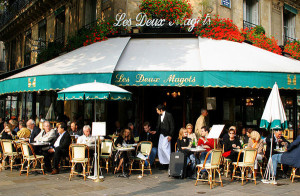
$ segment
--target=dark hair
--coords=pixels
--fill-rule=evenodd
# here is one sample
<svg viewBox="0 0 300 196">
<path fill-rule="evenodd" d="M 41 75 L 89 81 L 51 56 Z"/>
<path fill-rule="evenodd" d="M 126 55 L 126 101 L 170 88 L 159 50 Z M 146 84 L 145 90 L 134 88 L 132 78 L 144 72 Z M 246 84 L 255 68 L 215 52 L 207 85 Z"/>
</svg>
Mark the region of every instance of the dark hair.
<svg viewBox="0 0 300 196">
<path fill-rule="evenodd" d="M 247 128 L 246 132 L 248 132 L 249 134 L 254 130 L 251 128 Z"/>
<path fill-rule="evenodd" d="M 148 126 L 150 127 L 150 124 L 147 120 L 145 123 L 144 121 L 143 127 Z"/>
<path fill-rule="evenodd" d="M 160 110 L 165 111 L 166 110 L 165 105 L 161 104 L 156 107 L 159 111 Z"/>
<path fill-rule="evenodd" d="M 207 132 L 209 133 L 210 130 L 209 129 L 207 126 L 204 126 L 200 128 L 203 129 Z"/>
<path fill-rule="evenodd" d="M 60 124 L 60 128 L 64 129 L 66 131 L 67 130 L 67 126 L 66 123 L 62 122 Z"/>
<path fill-rule="evenodd" d="M 20 120 L 19 125 L 20 125 L 25 128 L 26 128 L 26 126 L 25 122 L 21 121 Z"/>
</svg>

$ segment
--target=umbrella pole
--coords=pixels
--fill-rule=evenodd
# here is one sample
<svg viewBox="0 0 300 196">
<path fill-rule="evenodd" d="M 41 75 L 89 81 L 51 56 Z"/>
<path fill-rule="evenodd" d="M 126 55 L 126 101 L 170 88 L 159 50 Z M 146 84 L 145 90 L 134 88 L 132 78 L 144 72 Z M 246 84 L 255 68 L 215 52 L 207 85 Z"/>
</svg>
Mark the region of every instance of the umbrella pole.
<svg viewBox="0 0 300 196">
<path fill-rule="evenodd" d="M 96 122 L 96 98 L 94 101 L 94 122 Z"/>
</svg>

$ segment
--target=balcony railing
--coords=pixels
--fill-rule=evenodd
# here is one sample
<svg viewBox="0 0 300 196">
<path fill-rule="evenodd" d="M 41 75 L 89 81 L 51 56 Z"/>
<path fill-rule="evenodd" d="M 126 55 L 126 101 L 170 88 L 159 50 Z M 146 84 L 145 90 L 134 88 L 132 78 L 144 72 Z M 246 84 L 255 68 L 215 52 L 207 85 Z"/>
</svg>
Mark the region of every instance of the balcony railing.
<svg viewBox="0 0 300 196">
<path fill-rule="evenodd" d="M 247 29 L 245 28 L 251 29 L 256 27 L 257 25 L 252 23 L 248 21 L 243 20 L 243 29 Z"/>
<path fill-rule="evenodd" d="M 11 20 L 27 5 L 34 0 L 16 0 L 13 4 L 9 5 L 0 17 L 0 28 L 1 28 L 5 25 Z"/>
</svg>

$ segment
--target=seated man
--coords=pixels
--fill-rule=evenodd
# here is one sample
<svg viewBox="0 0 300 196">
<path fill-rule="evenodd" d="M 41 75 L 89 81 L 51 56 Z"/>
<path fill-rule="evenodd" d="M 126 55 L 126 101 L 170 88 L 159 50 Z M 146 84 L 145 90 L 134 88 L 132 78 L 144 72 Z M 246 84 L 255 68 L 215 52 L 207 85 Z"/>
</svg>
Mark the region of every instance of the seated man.
<svg viewBox="0 0 300 196">
<path fill-rule="evenodd" d="M 143 125 L 144 130 L 141 134 L 140 137 L 140 141 L 138 142 L 145 141 L 151 141 L 152 143 L 152 149 L 149 157 L 150 165 L 152 165 L 154 161 L 157 154 L 158 146 L 159 135 L 158 134 L 156 131 L 151 131 L 150 123 L 149 122 L 145 122 Z M 147 167 L 148 166 L 148 162 L 145 162 L 145 166 Z"/>
<path fill-rule="evenodd" d="M 291 144 L 283 137 L 282 130 L 278 130 L 274 132 L 274 134 L 272 142 L 273 143 L 272 146 L 272 155 L 276 153 L 275 149 L 281 148 L 288 145 L 289 144 Z M 265 155 L 269 160 L 271 145 L 271 136 L 272 134 L 268 136 L 266 140 L 267 146 Z"/>
<path fill-rule="evenodd" d="M 279 163 L 287 165 L 298 168 L 300 168 L 300 158 L 299 160 L 300 152 L 300 134 L 296 139 L 295 141 L 288 145 L 287 152 L 286 152 L 282 154 L 274 154 L 272 157 L 273 166 L 274 172 L 274 176 L 276 176 L 277 170 L 277 164 Z M 283 176 L 285 177 L 285 173 Z"/>
<path fill-rule="evenodd" d="M 45 159 L 45 165 L 47 169 L 49 169 L 51 164 L 50 161 L 50 157 L 54 156 L 53 157 L 53 169 L 51 175 L 59 173 L 59 169 L 58 167 L 60 159 L 67 156 L 69 151 L 69 146 L 71 143 L 71 139 L 70 134 L 66 131 L 67 129 L 67 125 L 63 122 L 59 125 L 58 130 L 58 134 L 54 142 L 52 142 L 50 149 L 44 153 Z"/>
<path fill-rule="evenodd" d="M 207 139 L 208 133 L 209 135 L 209 131 L 208 127 L 205 126 L 201 128 L 200 137 L 198 141 L 198 146 L 201 146 L 206 149 L 206 151 L 201 153 L 200 160 L 201 163 L 203 163 L 207 154 L 210 150 L 214 148 L 214 139 Z M 210 163 L 210 154 L 207 160 L 207 163 Z"/>
<path fill-rule="evenodd" d="M 41 130 L 36 126 L 35 125 L 35 121 L 31 119 L 29 119 L 26 124 L 27 128 L 30 130 L 31 134 L 30 133 L 30 138 L 25 141 L 33 142 L 35 137 L 39 134 Z"/>
<path fill-rule="evenodd" d="M 51 126 L 49 121 L 44 121 L 43 125 L 43 129 L 34 139 L 35 142 L 52 142 L 55 138 L 55 130 L 50 128 L 52 127 Z"/>
<path fill-rule="evenodd" d="M 83 128 L 83 135 L 79 137 L 78 136 L 77 143 L 80 144 L 85 144 L 89 146 L 90 145 L 95 143 L 95 138 L 91 136 L 91 127 L 89 125 L 85 125 Z"/>
<path fill-rule="evenodd" d="M 21 121 L 19 123 L 19 129 L 21 129 L 17 132 L 17 136 L 20 138 L 24 138 L 26 139 L 30 137 L 31 133 L 31 132 L 27 127 L 26 129 L 26 125 L 25 122 Z"/>
<path fill-rule="evenodd" d="M 77 122 L 72 122 L 71 125 L 70 135 L 78 135 L 79 136 L 83 135 L 83 131 L 78 129 L 78 127 Z"/>
</svg>

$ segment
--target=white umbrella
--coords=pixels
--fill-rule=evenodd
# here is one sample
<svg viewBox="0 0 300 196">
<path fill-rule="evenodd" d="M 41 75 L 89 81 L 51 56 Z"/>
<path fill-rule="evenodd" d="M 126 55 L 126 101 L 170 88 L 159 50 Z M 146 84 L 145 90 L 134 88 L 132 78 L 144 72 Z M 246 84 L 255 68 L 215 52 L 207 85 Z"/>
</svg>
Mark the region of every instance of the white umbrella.
<svg viewBox="0 0 300 196">
<path fill-rule="evenodd" d="M 287 128 L 287 121 L 285 113 L 278 89 L 277 83 L 275 83 L 268 99 L 262 116 L 260 124 L 260 128 L 265 128 L 270 130 L 271 128 L 272 132 L 271 143 L 270 151 L 270 155 L 267 168 L 264 177 L 263 182 L 268 183 L 276 183 L 274 173 L 272 161 L 272 156 L 273 134 L 273 130 L 276 129 L 281 129 L 283 130 Z"/>
<path fill-rule="evenodd" d="M 94 120 L 96 123 L 96 100 L 119 100 L 130 101 L 131 99 L 131 93 L 128 91 L 119 87 L 110 84 L 104 83 L 99 83 L 95 81 L 96 82 L 90 83 L 85 83 L 72 86 L 65 89 L 59 92 L 58 93 L 58 100 L 94 100 Z M 95 158 L 95 162 L 97 162 L 94 167 L 94 177 L 90 177 L 96 181 L 99 181 L 99 173 L 98 169 L 99 167 L 101 174 L 101 178 L 102 176 L 103 178 L 101 169 L 99 166 L 99 158 L 97 158 L 97 153 L 99 157 L 99 146 L 97 151 L 96 146 L 98 145 L 95 145 L 95 151 L 94 156 Z"/>
</svg>

